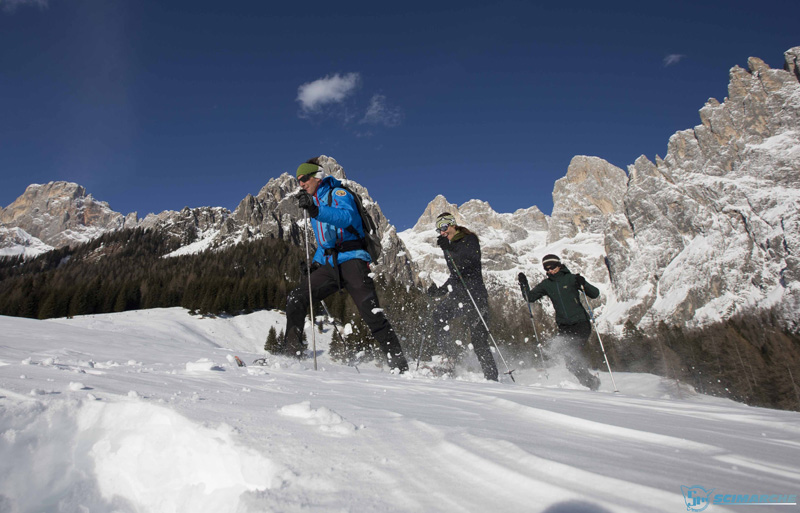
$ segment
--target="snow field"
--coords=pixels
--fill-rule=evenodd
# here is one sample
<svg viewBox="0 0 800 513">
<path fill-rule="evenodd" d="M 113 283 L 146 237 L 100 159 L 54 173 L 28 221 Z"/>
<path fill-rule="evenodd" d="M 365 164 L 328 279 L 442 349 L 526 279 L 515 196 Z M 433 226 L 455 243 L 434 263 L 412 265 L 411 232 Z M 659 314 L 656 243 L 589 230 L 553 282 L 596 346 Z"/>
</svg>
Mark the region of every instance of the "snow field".
<svg viewBox="0 0 800 513">
<path fill-rule="evenodd" d="M 233 442 L 229 428 L 223 425 L 213 430 L 196 424 L 167 408 L 135 401 L 108 403 L 89 399 L 71 400 L 49 404 L 25 401 L 4 411 L 3 436 L 13 450 L 3 456 L 4 461 L 14 463 L 13 471 L 4 474 L 3 496 L 13 498 L 19 511 L 59 511 L 65 506 L 78 504 L 110 511 L 117 508 L 147 511 L 182 511 L 217 512 L 234 511 L 239 496 L 245 491 L 270 488 L 281 482 L 277 475 L 282 469 L 257 452 Z M 91 495 L 90 504 L 75 493 Z M 35 493 L 17 494 L 17 489 Z"/>
<path fill-rule="evenodd" d="M 331 362 L 326 353 L 332 330 L 317 334 L 319 371 L 313 371 L 311 362 L 267 356 L 267 365 L 241 368 L 231 361 L 236 354 L 248 364 L 260 356 L 269 326 L 282 327 L 285 320 L 280 312 L 260 312 L 235 318 L 201 319 L 177 308 L 44 321 L 0 317 L 0 511 L 184 512 L 343 511 L 427 512 L 580 512 L 686 511 L 680 486 L 700 485 L 727 493 L 796 493 L 800 486 L 800 414 L 755 408 L 704 396 L 651 375 L 614 373 L 622 394 L 613 394 L 606 372 L 600 392 L 588 392 L 560 365 L 548 368 L 548 378 L 535 368 L 518 364 L 515 384 L 485 382 L 479 374 L 459 369 L 455 378 L 437 379 L 418 373 L 396 377 L 366 361 L 356 369 Z M 713 504 L 711 513 L 729 510 Z"/>
</svg>

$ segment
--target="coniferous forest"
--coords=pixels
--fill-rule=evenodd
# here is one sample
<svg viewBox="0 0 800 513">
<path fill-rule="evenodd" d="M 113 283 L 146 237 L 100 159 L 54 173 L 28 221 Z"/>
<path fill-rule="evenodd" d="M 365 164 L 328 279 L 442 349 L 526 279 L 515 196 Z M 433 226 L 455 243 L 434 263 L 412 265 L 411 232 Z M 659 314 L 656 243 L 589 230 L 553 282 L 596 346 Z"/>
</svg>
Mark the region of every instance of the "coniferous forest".
<svg viewBox="0 0 800 513">
<path fill-rule="evenodd" d="M 179 238 L 157 230 L 132 229 L 109 233 L 91 242 L 72 248 L 66 247 L 26 260 L 19 257 L 0 259 L 0 315 L 43 319 L 151 308 L 182 306 L 197 315 L 236 315 L 262 309 L 285 309 L 287 294 L 300 283 L 300 263 L 305 260 L 305 251 L 280 239 L 261 239 L 227 248 L 190 255 L 164 257 L 181 246 Z M 757 406 L 800 410 L 800 336 L 785 331 L 768 311 L 738 316 L 712 326 L 691 329 L 658 325 L 646 331 L 629 324 L 621 335 L 601 335 L 613 371 L 648 372 L 664 377 L 664 387 L 674 387 L 674 392 L 691 394 L 688 384 L 701 393 L 729 398 Z M 491 306 L 489 325 L 503 357 L 496 355 L 500 372 L 523 365 L 540 367 L 546 364 L 547 354 L 540 353 L 537 342 L 544 344 L 556 333 L 554 322 L 539 306 L 533 308 L 533 319 L 539 328 L 535 339 L 530 312 L 524 306 L 496 300 Z M 418 357 L 427 360 L 436 350 L 432 341 L 430 315 L 432 300 L 423 291 L 394 281 L 393 277 L 380 274 L 374 277 L 382 306 L 399 336 L 413 369 Z M 318 322 L 327 311 L 339 327 L 332 339 L 331 356 L 348 365 L 370 360 L 383 361 L 348 294 L 336 293 L 314 307 Z M 451 321 L 450 336 L 460 342 L 464 355 L 469 355 L 469 333 L 462 318 Z M 605 369 L 605 362 L 595 333 L 583 348 L 596 369 Z M 265 345 L 266 350 L 281 335 L 270 333 Z M 352 333 L 344 337 L 338 336 L 349 323 Z"/>
<path fill-rule="evenodd" d="M 61 248 L 25 262 L 18 258 L 0 260 L 0 314 L 41 319 L 162 307 L 181 306 L 193 311 L 206 314 L 249 312 L 257 309 L 285 307 L 287 288 L 291 286 L 287 278 L 297 274 L 300 251 L 279 240 L 265 239 L 246 245 L 236 246 L 226 251 L 166 258 L 162 257 L 180 246 L 177 239 L 155 230 L 136 229 L 110 233 L 77 248 Z"/>
</svg>

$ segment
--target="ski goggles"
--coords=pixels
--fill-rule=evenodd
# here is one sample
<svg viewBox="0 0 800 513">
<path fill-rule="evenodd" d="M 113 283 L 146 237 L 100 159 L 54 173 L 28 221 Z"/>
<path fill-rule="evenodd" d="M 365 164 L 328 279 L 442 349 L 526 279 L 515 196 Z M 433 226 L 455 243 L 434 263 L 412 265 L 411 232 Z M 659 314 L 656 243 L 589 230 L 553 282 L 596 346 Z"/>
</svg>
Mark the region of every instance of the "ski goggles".
<svg viewBox="0 0 800 513">
<path fill-rule="evenodd" d="M 305 183 L 311 179 L 317 173 L 315 172 L 316 173 L 311 173 L 302 175 L 297 178 L 299 182 L 304 183 Z"/>
<path fill-rule="evenodd" d="M 457 223 L 455 218 L 452 214 L 446 213 L 439 216 L 436 221 L 436 231 L 441 232 L 447 230 L 451 226 L 453 226 Z"/>
</svg>

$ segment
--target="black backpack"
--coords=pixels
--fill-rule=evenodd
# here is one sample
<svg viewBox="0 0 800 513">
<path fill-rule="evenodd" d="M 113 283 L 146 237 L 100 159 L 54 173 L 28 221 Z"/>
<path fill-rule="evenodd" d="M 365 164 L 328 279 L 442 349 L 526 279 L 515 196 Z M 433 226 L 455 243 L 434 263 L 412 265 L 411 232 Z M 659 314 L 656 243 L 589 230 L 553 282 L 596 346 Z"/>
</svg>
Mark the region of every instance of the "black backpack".
<svg viewBox="0 0 800 513">
<path fill-rule="evenodd" d="M 345 230 L 359 237 L 363 249 L 367 251 L 371 258 L 373 263 L 376 263 L 382 251 L 382 245 L 377 226 L 372 217 L 364 208 L 361 196 L 348 187 L 343 184 L 335 188 L 344 189 L 354 197 L 358 212 L 361 218 L 364 235 L 363 239 L 354 226 L 348 226 Z M 328 204 L 330 207 L 332 200 L 332 196 L 334 188 L 329 189 L 328 198 Z"/>
</svg>

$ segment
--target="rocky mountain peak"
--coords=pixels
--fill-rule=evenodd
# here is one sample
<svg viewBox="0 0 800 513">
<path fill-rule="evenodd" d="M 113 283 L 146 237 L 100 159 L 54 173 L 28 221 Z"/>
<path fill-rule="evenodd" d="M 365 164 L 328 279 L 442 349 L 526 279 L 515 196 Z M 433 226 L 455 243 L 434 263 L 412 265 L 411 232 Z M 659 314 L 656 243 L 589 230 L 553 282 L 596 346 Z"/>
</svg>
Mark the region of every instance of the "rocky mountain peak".
<svg viewBox="0 0 800 513">
<path fill-rule="evenodd" d="M 98 201 L 86 193 L 85 188 L 75 183 L 57 181 L 42 185 L 36 184 L 29 186 L 23 194 L 7 207 L 0 211 L 0 223 L 7 226 L 20 228 L 49 246 L 56 247 L 84 242 L 93 238 L 105 231 L 119 229 L 124 225 L 125 219 L 121 214 L 111 210 L 106 202 Z"/>
<path fill-rule="evenodd" d="M 514 289 L 514 275 L 519 269 L 536 276 L 541 255 L 554 253 L 601 288 L 603 300 L 597 310 L 604 329 L 620 329 L 628 320 L 643 327 L 658 323 L 693 325 L 724 319 L 746 308 L 775 308 L 792 331 L 800 329 L 796 314 L 800 309 L 800 172 L 800 46 L 786 51 L 784 69 L 771 69 L 761 58 L 749 58 L 747 70 L 734 66 L 730 72 L 729 95 L 722 103 L 712 98 L 699 110 L 701 125 L 672 135 L 665 159 L 641 157 L 626 172 L 597 157 L 577 156 L 571 160 L 566 175 L 554 184 L 554 209 L 549 219 L 535 208 L 510 214 L 497 214 L 485 202 L 473 201 L 457 207 L 439 195 L 428 205 L 414 228 L 401 234 L 422 269 L 435 280 L 445 277 L 444 263 L 430 230 L 437 214 L 447 210 L 481 237 L 485 279 L 499 301 L 504 290 Z"/>
<path fill-rule="evenodd" d="M 627 175 L 623 170 L 598 157 L 584 156 L 574 156 L 567 170 L 566 176 L 556 181 L 553 192 L 554 207 L 549 224 L 548 242 L 553 243 L 559 240 L 573 237 L 581 232 L 603 233 L 609 216 L 622 213 L 624 208 L 623 200 L 627 187 Z"/>
<path fill-rule="evenodd" d="M 535 206 L 512 213 L 497 213 L 487 201 L 473 199 L 459 206 L 450 202 L 442 195 L 437 195 L 427 206 L 414 227 L 399 234 L 408 248 L 424 280 L 433 280 L 440 284 L 446 279 L 447 269 L 442 252 L 436 244 L 435 220 L 440 213 L 447 212 L 453 214 L 458 224 L 466 227 L 477 234 L 481 243 L 483 270 L 488 286 L 499 293 L 498 297 L 505 296 L 509 290 L 516 290 L 507 286 L 508 276 L 527 267 L 532 249 L 544 243 L 546 238 L 548 218 Z"/>
<path fill-rule="evenodd" d="M 797 256 L 800 248 L 800 78 L 795 72 L 800 47 L 787 51 L 784 69 L 771 69 L 759 58 L 749 58 L 747 71 L 735 65 L 730 71 L 729 96 L 721 103 L 711 98 L 700 111 L 701 125 L 676 133 L 670 138 L 666 157 L 654 163 L 642 156 L 629 168 L 630 180 L 624 201 L 630 236 L 607 236 L 608 259 L 615 278 L 614 287 L 619 299 L 629 305 L 626 316 L 646 323 L 665 319 L 668 323 L 701 322 L 727 316 L 741 308 L 780 306 L 790 326 L 798 327 L 796 314 L 800 303 L 800 261 Z"/>
<path fill-rule="evenodd" d="M 446 198 L 440 194 L 435 197 L 426 207 L 424 211 L 414 226 L 411 230 L 416 233 L 423 233 L 427 231 L 431 231 L 435 229 L 435 223 L 437 218 L 441 213 L 448 212 L 454 215 L 458 224 L 464 224 L 464 219 L 460 214 L 458 206 L 452 203 L 448 202 Z"/>
<path fill-rule="evenodd" d="M 256 196 L 248 195 L 239 205 L 232 215 L 233 220 L 247 228 L 247 232 L 252 237 L 272 237 L 279 238 L 299 244 L 303 243 L 303 214 L 297 205 L 297 201 L 294 195 L 298 190 L 298 184 L 294 174 L 284 173 L 279 176 L 271 179 Z M 388 221 L 376 201 L 371 198 L 367 189 L 355 181 L 348 179 L 343 167 L 332 156 L 320 155 L 319 160 L 326 173 L 340 180 L 355 192 L 360 195 L 365 209 L 372 217 L 376 224 L 383 243 L 383 250 L 380 260 L 376 264 L 377 272 L 385 272 L 406 283 L 413 283 L 418 279 L 412 263 L 409 259 L 404 244 L 397 236 L 395 229 Z M 313 235 L 311 239 L 313 245 Z"/>
<path fill-rule="evenodd" d="M 784 66 L 784 70 L 790 73 L 795 75 L 800 82 L 800 47 L 796 47 L 786 51 L 784 54 L 785 62 Z"/>
<path fill-rule="evenodd" d="M 384 252 L 376 268 L 406 283 L 416 282 L 419 268 L 423 278 L 443 279 L 446 271 L 441 251 L 436 245 L 435 218 L 444 211 L 454 214 L 458 223 L 476 232 L 481 240 L 485 278 L 495 300 L 519 301 L 515 280 L 518 271 L 541 277 L 540 259 L 545 253 L 558 253 L 573 271 L 579 271 L 602 290 L 602 304 L 597 309 L 602 329 L 619 329 L 628 321 L 644 326 L 664 321 L 669 324 L 688 325 L 717 320 L 745 308 L 775 308 L 792 330 L 800 330 L 797 314 L 800 309 L 800 46 L 786 51 L 784 69 L 771 69 L 763 60 L 754 57 L 747 60 L 747 70 L 735 65 L 730 71 L 728 97 L 721 102 L 711 97 L 699 111 L 700 124 L 671 136 L 665 159 L 640 157 L 624 171 L 597 157 L 575 156 L 553 191 L 554 209 L 549 218 L 534 206 L 511 213 L 498 213 L 485 201 L 471 200 L 458 207 L 440 194 L 429 203 L 413 228 L 397 234 L 366 189 L 348 178 L 342 166 L 330 156 L 319 156 L 324 168 L 361 195 L 383 238 Z M 124 218 L 76 184 L 60 182 L 31 186 L 13 203 L 0 211 L 0 249 L 10 255 L 7 244 L 38 248 L 36 237 L 53 247 L 77 242 L 123 227 L 156 226 L 181 236 L 188 251 L 218 248 L 259 237 L 276 237 L 301 245 L 304 219 L 293 196 L 298 186 L 293 174 L 285 173 L 269 181 L 256 195 L 246 195 L 234 212 L 208 207 L 151 215 L 140 221 L 134 213 Z"/>
</svg>

